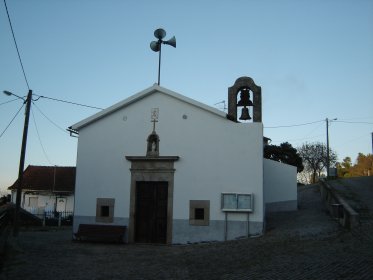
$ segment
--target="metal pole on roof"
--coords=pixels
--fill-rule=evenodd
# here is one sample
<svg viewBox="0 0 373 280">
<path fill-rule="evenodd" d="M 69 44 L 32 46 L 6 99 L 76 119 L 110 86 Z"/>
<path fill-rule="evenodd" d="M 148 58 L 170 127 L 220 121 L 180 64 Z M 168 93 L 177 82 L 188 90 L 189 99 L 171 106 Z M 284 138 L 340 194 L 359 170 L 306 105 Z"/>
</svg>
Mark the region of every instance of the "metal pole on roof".
<svg viewBox="0 0 373 280">
<path fill-rule="evenodd" d="M 166 32 L 164 29 L 160 28 L 158 29 L 154 31 L 154 36 L 159 40 L 157 41 L 152 41 L 150 44 L 150 48 L 155 52 L 159 52 L 158 74 L 158 85 L 160 85 L 160 79 L 161 59 L 161 49 L 162 44 L 165 44 L 170 45 L 175 48 L 176 48 L 176 39 L 174 35 L 170 40 L 165 41 L 162 39 L 166 36 Z"/>
<path fill-rule="evenodd" d="M 159 45 L 159 58 L 158 73 L 158 84 L 160 87 L 160 77 L 161 61 L 161 48 L 162 50 L 161 46 L 161 42 Z"/>
<path fill-rule="evenodd" d="M 27 141 L 28 130 L 30 110 L 31 106 L 32 96 L 32 90 L 29 90 L 26 100 L 24 101 L 26 104 L 25 115 L 25 119 L 23 132 L 22 145 L 21 150 L 20 161 L 18 177 L 18 182 L 16 194 L 16 204 L 14 216 L 13 233 L 13 237 L 17 237 L 19 233 L 19 220 L 20 206 L 22 190 L 23 176 L 25 158 Z"/>
</svg>

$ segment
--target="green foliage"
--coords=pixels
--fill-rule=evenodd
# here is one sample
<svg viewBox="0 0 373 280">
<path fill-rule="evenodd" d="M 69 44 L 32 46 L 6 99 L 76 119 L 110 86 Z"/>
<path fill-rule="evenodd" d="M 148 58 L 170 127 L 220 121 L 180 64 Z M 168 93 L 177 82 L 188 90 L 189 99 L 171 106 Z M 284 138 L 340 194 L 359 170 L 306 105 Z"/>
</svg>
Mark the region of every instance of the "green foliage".
<svg viewBox="0 0 373 280">
<path fill-rule="evenodd" d="M 265 146 L 264 151 L 264 158 L 265 158 L 280 162 L 295 166 L 297 167 L 297 173 L 301 172 L 304 168 L 303 164 L 302 159 L 295 148 L 293 148 L 291 144 L 287 142 L 283 143 L 281 143 L 280 146 L 274 145 L 269 145 Z"/>
<path fill-rule="evenodd" d="M 336 165 L 337 170 L 338 174 L 338 177 L 351 177 L 350 170 L 350 169 L 352 166 L 351 158 L 349 157 L 345 157 L 342 162 L 342 163 L 337 162 Z"/>
</svg>

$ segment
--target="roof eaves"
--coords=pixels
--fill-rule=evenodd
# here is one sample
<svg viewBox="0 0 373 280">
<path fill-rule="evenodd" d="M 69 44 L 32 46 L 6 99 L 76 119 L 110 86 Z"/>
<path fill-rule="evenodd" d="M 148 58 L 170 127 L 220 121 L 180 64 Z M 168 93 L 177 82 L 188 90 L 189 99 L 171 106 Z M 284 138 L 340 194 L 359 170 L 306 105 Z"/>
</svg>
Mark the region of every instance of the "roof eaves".
<svg viewBox="0 0 373 280">
<path fill-rule="evenodd" d="M 81 128 L 90 124 L 118 110 L 131 104 L 140 99 L 141 99 L 155 91 L 157 86 L 156 84 L 144 90 L 121 101 L 95 114 L 71 126 L 70 128 L 77 131 Z"/>
</svg>

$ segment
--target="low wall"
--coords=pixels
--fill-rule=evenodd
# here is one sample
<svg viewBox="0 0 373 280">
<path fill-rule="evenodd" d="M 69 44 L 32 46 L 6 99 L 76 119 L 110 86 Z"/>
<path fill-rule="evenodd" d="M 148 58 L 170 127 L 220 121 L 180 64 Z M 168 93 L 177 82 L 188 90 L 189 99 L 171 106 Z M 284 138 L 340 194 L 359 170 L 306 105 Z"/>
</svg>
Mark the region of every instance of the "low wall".
<svg viewBox="0 0 373 280">
<path fill-rule="evenodd" d="M 266 213 L 273 212 L 289 211 L 293 211 L 297 210 L 297 171 L 296 167 L 268 159 L 264 159 L 263 163 L 264 171 L 264 193 L 265 209 Z"/>
<path fill-rule="evenodd" d="M 320 191 L 322 200 L 330 213 L 332 217 L 338 220 L 343 227 L 351 229 L 359 224 L 359 214 L 354 210 L 350 206 L 342 197 L 338 195 L 335 191 L 323 178 L 320 182 Z"/>
<path fill-rule="evenodd" d="M 13 209 L 11 209 L 5 206 L 4 206 L 0 208 L 0 267 L 1 265 L 1 259 L 5 254 L 6 247 L 8 239 L 9 234 L 10 236 L 11 230 L 10 222 L 12 215 L 13 217 L 14 213 Z"/>
</svg>

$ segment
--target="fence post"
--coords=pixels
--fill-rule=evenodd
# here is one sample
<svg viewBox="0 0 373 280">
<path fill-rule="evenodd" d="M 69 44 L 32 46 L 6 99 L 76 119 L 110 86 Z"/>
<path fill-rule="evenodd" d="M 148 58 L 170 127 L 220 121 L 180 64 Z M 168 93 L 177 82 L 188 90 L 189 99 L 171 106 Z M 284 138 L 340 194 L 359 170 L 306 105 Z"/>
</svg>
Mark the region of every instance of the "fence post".
<svg viewBox="0 0 373 280">
<path fill-rule="evenodd" d="M 58 227 L 61 227 L 61 214 L 63 213 L 59 212 L 58 213 Z"/>
<path fill-rule="evenodd" d="M 45 227 L 46 225 L 46 211 L 44 211 L 43 220 L 42 226 Z"/>
</svg>

